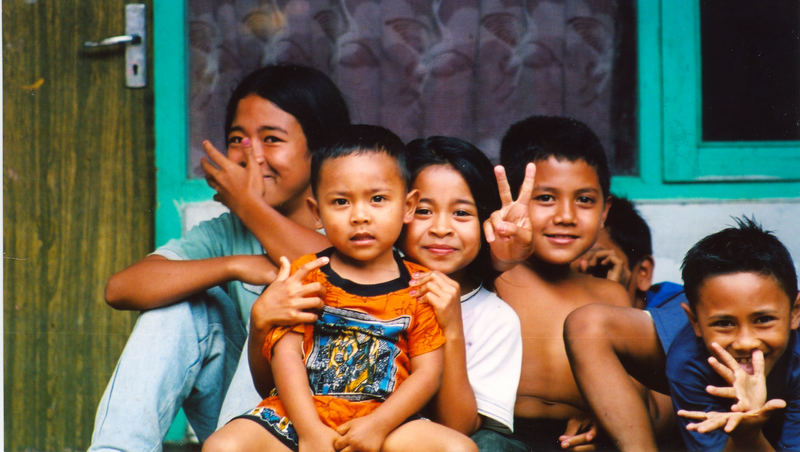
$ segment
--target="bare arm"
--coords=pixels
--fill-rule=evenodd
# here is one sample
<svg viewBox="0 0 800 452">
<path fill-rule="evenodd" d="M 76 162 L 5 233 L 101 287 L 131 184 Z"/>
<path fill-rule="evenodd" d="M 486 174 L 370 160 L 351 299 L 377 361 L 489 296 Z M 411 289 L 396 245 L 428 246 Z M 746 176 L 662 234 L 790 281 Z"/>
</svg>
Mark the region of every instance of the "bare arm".
<svg viewBox="0 0 800 452">
<path fill-rule="evenodd" d="M 304 279 L 310 271 L 319 267 L 328 262 L 327 256 L 307 263 L 290 277 L 290 263 L 286 257 L 282 257 L 280 270 L 274 282 L 260 295 L 251 308 L 248 355 L 252 377 L 256 389 L 262 397 L 266 396 L 274 384 L 269 364 L 263 354 L 263 346 L 268 333 L 274 326 L 314 322 L 317 318 L 316 310 L 322 308 L 324 294 L 320 283 L 303 284 Z"/>
<path fill-rule="evenodd" d="M 208 160 L 203 159 L 202 164 L 208 183 L 217 193 L 214 198 L 226 205 L 247 227 L 259 241 L 270 256 L 287 256 L 291 261 L 306 254 L 317 252 L 330 246 L 326 237 L 312 229 L 301 225 L 283 215 L 263 200 L 263 180 L 258 165 L 249 163 L 254 162 L 252 145 L 244 152 L 247 167 L 243 168 L 230 160 L 216 149 L 210 142 L 204 141 L 203 145 L 209 158 L 216 166 L 212 165 Z"/>
<path fill-rule="evenodd" d="M 440 387 L 433 400 L 434 409 L 436 420 L 444 425 L 467 435 L 474 433 L 480 426 L 481 420 L 478 414 L 476 399 L 468 378 L 465 340 L 461 310 L 460 287 L 458 283 L 440 272 L 430 272 L 415 278 L 418 299 L 431 305 L 445 336 L 443 373 Z"/>
<path fill-rule="evenodd" d="M 171 260 L 159 255 L 150 255 L 112 276 L 106 284 L 105 297 L 108 304 L 116 309 L 141 310 L 156 308 L 179 301 L 195 293 L 231 280 L 241 280 L 255 285 L 269 284 L 276 276 L 275 266 L 264 256 L 250 255 L 240 255 L 194 260 Z"/>
<path fill-rule="evenodd" d="M 302 345 L 302 334 L 289 332 L 275 343 L 273 352 L 272 367 L 281 402 L 284 406 L 288 416 L 297 432 L 300 443 L 300 450 L 323 451 L 334 451 L 333 442 L 338 436 L 335 431 L 323 424 L 316 410 L 308 382 L 308 377 L 304 363 Z"/>
</svg>

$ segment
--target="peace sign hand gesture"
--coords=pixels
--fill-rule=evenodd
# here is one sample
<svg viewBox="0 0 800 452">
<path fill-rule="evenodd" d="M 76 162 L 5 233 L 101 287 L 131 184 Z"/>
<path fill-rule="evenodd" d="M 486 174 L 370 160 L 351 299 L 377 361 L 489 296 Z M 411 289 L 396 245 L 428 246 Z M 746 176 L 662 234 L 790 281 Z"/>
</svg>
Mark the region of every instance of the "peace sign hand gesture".
<svg viewBox="0 0 800 452">
<path fill-rule="evenodd" d="M 529 205 L 532 198 L 536 169 L 534 163 L 528 163 L 525 170 L 525 176 L 516 201 L 512 198 L 511 191 L 506 175 L 504 167 L 497 165 L 495 171 L 501 203 L 501 208 L 493 213 L 484 224 L 484 232 L 490 246 L 494 268 L 500 272 L 508 270 L 526 259 L 533 253 L 532 230 L 529 214 Z"/>
</svg>

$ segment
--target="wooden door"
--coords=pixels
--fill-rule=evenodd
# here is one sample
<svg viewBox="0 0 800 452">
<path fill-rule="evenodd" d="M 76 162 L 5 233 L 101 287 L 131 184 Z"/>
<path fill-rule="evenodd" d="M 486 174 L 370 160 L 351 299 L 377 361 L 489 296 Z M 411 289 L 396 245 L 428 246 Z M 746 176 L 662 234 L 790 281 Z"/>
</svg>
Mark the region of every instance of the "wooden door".
<svg viewBox="0 0 800 452">
<path fill-rule="evenodd" d="M 81 52 L 82 42 L 124 33 L 124 2 L 63 0 L 53 1 L 2 1 L 3 56 L 4 336 L 4 406 L 5 450 L 85 450 L 89 444 L 96 407 L 135 319 L 134 313 L 113 311 L 103 301 L 105 280 L 114 272 L 144 256 L 153 247 L 153 210 L 154 196 L 152 82 L 144 89 L 125 88 L 123 48 L 90 55 Z M 144 0 L 151 19 L 152 0 Z"/>
</svg>

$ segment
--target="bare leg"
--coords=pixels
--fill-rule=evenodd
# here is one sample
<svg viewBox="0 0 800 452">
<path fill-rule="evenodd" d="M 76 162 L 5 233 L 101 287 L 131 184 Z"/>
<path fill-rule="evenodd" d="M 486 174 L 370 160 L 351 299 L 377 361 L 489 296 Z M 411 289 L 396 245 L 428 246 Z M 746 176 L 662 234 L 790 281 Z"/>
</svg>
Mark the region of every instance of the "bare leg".
<svg viewBox="0 0 800 452">
<path fill-rule="evenodd" d="M 477 446 L 469 437 L 457 431 L 428 420 L 421 419 L 408 422 L 398 427 L 387 436 L 382 447 L 382 452 L 399 452 L 414 451 L 437 452 L 478 452 Z"/>
<path fill-rule="evenodd" d="M 663 419 L 665 413 L 655 409 L 659 404 L 650 403 L 649 394 L 644 394 L 631 376 L 651 388 L 666 388 L 665 358 L 652 320 L 646 312 L 638 309 L 617 307 L 606 305 L 587 305 L 572 312 L 566 319 L 564 331 L 566 348 L 574 376 L 581 391 L 604 430 L 608 433 L 622 451 L 657 451 L 653 424 L 651 420 Z"/>
<path fill-rule="evenodd" d="M 292 452 L 284 444 L 263 427 L 255 422 L 247 419 L 234 419 L 209 437 L 204 443 L 202 449 L 203 452 L 262 452 L 266 451 L 273 452 Z"/>
</svg>

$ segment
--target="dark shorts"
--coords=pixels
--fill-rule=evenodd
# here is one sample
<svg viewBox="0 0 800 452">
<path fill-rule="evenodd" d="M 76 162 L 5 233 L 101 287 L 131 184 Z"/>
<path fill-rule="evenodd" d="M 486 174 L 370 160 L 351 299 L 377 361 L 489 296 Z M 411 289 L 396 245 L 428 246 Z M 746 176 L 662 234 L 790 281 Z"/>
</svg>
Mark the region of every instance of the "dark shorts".
<svg viewBox="0 0 800 452">
<path fill-rule="evenodd" d="M 673 341 L 678 334 L 686 334 L 683 330 L 687 328 L 691 329 L 688 319 L 680 303 L 687 302 L 684 292 L 680 291 L 671 295 L 665 299 L 661 300 L 655 305 L 648 305 L 646 311 L 651 315 L 660 342 L 665 355 L 666 355 Z M 690 330 L 688 334 L 694 334 Z"/>
<path fill-rule="evenodd" d="M 279 440 L 286 446 L 293 451 L 299 451 L 299 439 L 297 433 L 288 417 L 282 417 L 276 414 L 276 412 L 270 408 L 266 408 L 258 407 L 245 414 L 236 417 L 235 419 L 248 419 L 257 423 L 263 427 Z"/>
</svg>

